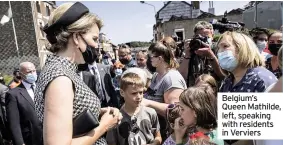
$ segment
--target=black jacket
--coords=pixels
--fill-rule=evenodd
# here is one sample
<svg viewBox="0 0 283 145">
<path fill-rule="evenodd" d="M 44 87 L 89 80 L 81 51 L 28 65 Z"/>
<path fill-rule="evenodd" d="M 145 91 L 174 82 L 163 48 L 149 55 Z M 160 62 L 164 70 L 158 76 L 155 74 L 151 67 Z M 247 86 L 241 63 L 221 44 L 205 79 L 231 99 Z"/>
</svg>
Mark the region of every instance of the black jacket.
<svg viewBox="0 0 283 145">
<path fill-rule="evenodd" d="M 35 112 L 34 103 L 23 84 L 20 84 L 19 86 L 7 92 L 6 96 L 6 100 L 7 118 L 9 126 L 12 136 L 12 140 L 14 145 L 42 145 L 43 143 L 43 138 L 42 133 L 43 135 L 42 125 L 37 116 Z"/>
</svg>

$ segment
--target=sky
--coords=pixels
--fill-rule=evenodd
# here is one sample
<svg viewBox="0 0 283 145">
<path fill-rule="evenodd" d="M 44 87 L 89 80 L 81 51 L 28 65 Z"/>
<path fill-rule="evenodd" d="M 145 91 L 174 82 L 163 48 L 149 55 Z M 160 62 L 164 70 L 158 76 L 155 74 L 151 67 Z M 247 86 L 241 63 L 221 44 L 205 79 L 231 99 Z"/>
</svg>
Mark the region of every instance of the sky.
<svg viewBox="0 0 283 145">
<path fill-rule="evenodd" d="M 100 32 L 105 33 L 107 38 L 114 44 L 119 44 L 128 42 L 133 41 L 149 41 L 153 39 L 153 29 L 152 27 L 155 22 L 154 13 L 154 9 L 151 5 L 142 4 L 138 1 L 120 1 L 122 2 L 116 1 L 85 1 L 81 2 L 89 8 L 91 12 L 96 14 L 103 20 L 104 26 Z M 249 2 L 247 1 L 214 1 L 215 15 L 223 15 L 226 10 L 229 11 L 233 9 L 242 8 Z M 164 6 L 164 1 L 146 1 L 146 2 L 155 6 L 156 11 L 160 10 Z M 206 12 L 208 11 L 209 3 L 208 1 L 202 1 L 200 4 L 200 9 Z M 56 5 L 59 6 L 67 1 L 56 1 Z"/>
</svg>

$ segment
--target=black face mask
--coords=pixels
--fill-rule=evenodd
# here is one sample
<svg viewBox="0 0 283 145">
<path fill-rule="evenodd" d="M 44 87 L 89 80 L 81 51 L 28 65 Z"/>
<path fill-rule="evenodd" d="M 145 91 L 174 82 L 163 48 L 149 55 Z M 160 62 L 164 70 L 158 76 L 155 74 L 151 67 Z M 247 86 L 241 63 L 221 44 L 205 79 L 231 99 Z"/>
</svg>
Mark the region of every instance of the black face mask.
<svg viewBox="0 0 283 145">
<path fill-rule="evenodd" d="M 20 80 L 22 79 L 21 76 L 16 76 L 17 79 Z"/>
<path fill-rule="evenodd" d="M 130 61 L 128 59 L 124 58 L 123 59 L 119 59 L 119 60 L 122 64 L 127 65 Z"/>
<path fill-rule="evenodd" d="M 282 45 L 283 44 L 269 44 L 268 47 L 269 52 L 270 51 L 272 55 L 277 56 L 279 50 Z"/>
<path fill-rule="evenodd" d="M 82 52 L 80 48 L 80 50 L 82 53 L 84 59 L 87 64 L 91 64 L 95 61 L 97 60 L 98 56 L 98 54 L 96 50 L 98 50 L 98 48 L 95 48 L 89 45 L 88 44 L 82 36 L 81 36 L 86 45 L 86 49 L 85 52 Z"/>
</svg>

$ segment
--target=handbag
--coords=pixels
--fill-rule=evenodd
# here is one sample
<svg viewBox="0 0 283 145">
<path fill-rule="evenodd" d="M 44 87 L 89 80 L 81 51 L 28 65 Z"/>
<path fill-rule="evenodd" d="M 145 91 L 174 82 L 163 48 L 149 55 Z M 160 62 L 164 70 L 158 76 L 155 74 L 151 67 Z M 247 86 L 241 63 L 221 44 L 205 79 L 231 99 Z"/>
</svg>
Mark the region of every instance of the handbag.
<svg viewBox="0 0 283 145">
<path fill-rule="evenodd" d="M 73 119 L 73 138 L 76 138 L 84 135 L 91 131 L 93 129 L 99 126 L 99 122 L 96 116 L 94 116 L 92 112 L 87 109 L 85 110 L 74 118 Z"/>
</svg>

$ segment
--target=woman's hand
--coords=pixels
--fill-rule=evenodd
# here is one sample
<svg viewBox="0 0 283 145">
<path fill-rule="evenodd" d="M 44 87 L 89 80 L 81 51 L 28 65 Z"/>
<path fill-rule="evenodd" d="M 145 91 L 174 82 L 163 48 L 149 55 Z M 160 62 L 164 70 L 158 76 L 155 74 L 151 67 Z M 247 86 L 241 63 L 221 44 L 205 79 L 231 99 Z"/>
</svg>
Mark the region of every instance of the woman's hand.
<svg viewBox="0 0 283 145">
<path fill-rule="evenodd" d="M 101 116 L 105 114 L 103 113 L 106 113 L 108 109 L 109 108 L 110 108 L 110 114 L 114 112 L 118 112 L 120 111 L 116 108 L 112 107 L 104 107 L 105 108 L 101 108 L 100 113 Z M 116 113 L 115 115 L 117 115 Z"/>
<path fill-rule="evenodd" d="M 112 108 L 108 107 L 106 111 L 101 118 L 100 123 L 101 126 L 105 127 L 106 130 L 108 130 L 114 127 L 119 124 L 122 118 L 122 114 L 120 112 L 117 108 Z"/>
<path fill-rule="evenodd" d="M 185 135 L 187 128 L 187 126 L 184 126 L 183 122 L 182 124 L 182 118 L 180 117 L 176 119 L 175 118 L 174 128 L 174 132 L 176 139 L 176 143 L 179 144 L 177 143 L 182 143 L 184 135 Z"/>
<path fill-rule="evenodd" d="M 195 51 L 195 53 L 201 56 L 209 57 L 210 58 L 215 58 L 216 57 L 211 48 L 199 48 L 199 49 Z"/>
</svg>

